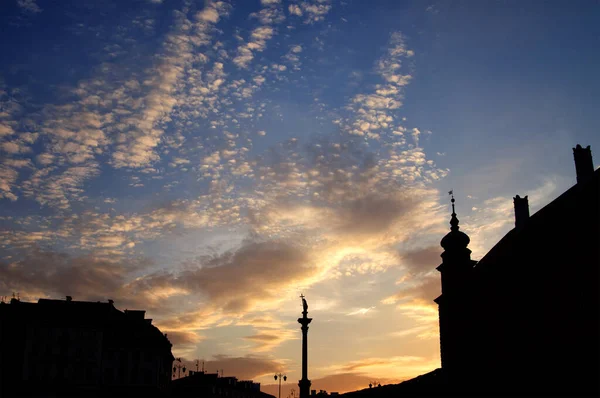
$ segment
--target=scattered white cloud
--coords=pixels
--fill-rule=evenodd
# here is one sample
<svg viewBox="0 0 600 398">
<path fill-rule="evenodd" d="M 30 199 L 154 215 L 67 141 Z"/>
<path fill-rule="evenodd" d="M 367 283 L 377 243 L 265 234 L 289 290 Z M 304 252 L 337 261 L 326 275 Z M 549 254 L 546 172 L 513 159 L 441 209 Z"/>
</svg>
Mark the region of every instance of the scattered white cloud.
<svg viewBox="0 0 600 398">
<path fill-rule="evenodd" d="M 302 9 L 296 4 L 291 4 L 288 6 L 288 10 L 291 15 L 302 16 Z"/>
<path fill-rule="evenodd" d="M 38 13 L 42 11 L 42 9 L 37 5 L 36 0 L 17 0 L 17 5 L 22 9 L 28 12 L 33 13 Z"/>
</svg>

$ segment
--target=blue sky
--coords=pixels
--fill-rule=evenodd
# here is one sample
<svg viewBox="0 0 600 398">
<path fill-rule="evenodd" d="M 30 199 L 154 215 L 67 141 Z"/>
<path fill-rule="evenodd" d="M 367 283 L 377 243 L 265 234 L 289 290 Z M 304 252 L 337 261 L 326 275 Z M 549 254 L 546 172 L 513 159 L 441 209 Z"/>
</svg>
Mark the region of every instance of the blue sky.
<svg viewBox="0 0 600 398">
<path fill-rule="evenodd" d="M 276 0 L 219 2 L 154 0 L 98 1 L 4 0 L 0 5 L 2 30 L 0 76 L 0 257 L 3 296 L 17 291 L 27 299 L 72 295 L 77 299 L 114 299 L 118 307 L 144 308 L 173 339 L 175 354 L 190 360 L 204 357 L 214 368 L 227 367 L 238 376 L 266 382 L 276 370 L 299 378 L 299 334 L 294 321 L 301 309 L 298 295 L 303 291 L 316 318 L 311 330 L 313 387 L 341 391 L 365 386 L 376 373 L 393 382 L 439 367 L 435 297 L 440 285 L 435 270 L 449 216 L 447 191 L 454 189 L 461 226 L 471 237 L 473 257 L 478 259 L 513 225 L 512 196 L 528 195 L 534 212 L 576 182 L 571 149 L 578 143 L 600 151 L 598 102 L 600 55 L 599 3 L 591 1 L 390 1 Z"/>
</svg>

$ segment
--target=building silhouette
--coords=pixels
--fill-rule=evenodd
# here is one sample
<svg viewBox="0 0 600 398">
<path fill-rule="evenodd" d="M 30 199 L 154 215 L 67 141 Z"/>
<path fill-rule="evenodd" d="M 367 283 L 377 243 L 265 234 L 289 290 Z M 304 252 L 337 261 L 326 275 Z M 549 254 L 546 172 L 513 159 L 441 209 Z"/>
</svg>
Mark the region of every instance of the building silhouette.
<svg viewBox="0 0 600 398">
<path fill-rule="evenodd" d="M 176 397 L 203 398 L 274 398 L 273 396 L 260 391 L 260 384 L 249 380 L 239 380 L 235 377 L 219 377 L 218 373 L 212 374 L 210 373 L 190 371 L 188 376 L 179 378 L 172 381 L 171 390 L 171 396 Z"/>
<path fill-rule="evenodd" d="M 439 307 L 441 368 L 402 383 L 347 393 L 349 397 L 384 396 L 534 396 L 600 396 L 600 169 L 594 171 L 590 146 L 583 148 L 578 144 L 574 150 L 577 183 L 530 217 L 527 197 L 514 196 L 515 226 L 479 261 L 472 260 L 468 235 L 461 231 L 452 197 L 451 231 L 442 239 L 442 264 L 437 267 L 441 274 L 442 293 L 435 301 Z"/>
<path fill-rule="evenodd" d="M 574 149 L 577 183 L 538 212 L 530 216 L 527 197 L 514 197 L 515 225 L 479 262 L 470 258 L 469 237 L 459 229 L 459 221 L 453 207 L 451 230 L 442 240 L 442 263 L 437 269 L 441 272 L 442 294 L 435 300 L 439 307 L 440 338 L 442 370 L 453 389 L 481 391 L 502 391 L 508 393 L 543 393 L 586 394 L 599 392 L 600 362 L 600 196 L 600 170 L 594 171 L 590 146 L 583 148 L 579 144 Z"/>
<path fill-rule="evenodd" d="M 105 302 L 93 302 L 75 301 L 67 295 L 66 300 L 56 300 L 40 299 L 37 303 L 23 302 L 15 298 L 8 303 L 0 303 L 0 393 L 2 397 L 35 395 L 54 396 L 142 396 L 159 395 L 167 393 L 170 381 L 172 360 L 171 344 L 165 335 L 152 324 L 152 319 L 145 319 L 145 311 L 119 310 L 115 308 L 112 300 Z"/>
</svg>

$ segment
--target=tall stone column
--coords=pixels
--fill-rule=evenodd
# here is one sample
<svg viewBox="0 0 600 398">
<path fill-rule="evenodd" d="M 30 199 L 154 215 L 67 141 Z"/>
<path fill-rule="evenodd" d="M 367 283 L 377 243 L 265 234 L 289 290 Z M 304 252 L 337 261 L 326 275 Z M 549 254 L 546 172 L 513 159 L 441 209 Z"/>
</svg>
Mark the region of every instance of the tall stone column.
<svg viewBox="0 0 600 398">
<path fill-rule="evenodd" d="M 305 299 L 303 295 L 301 296 L 303 303 L 303 318 L 298 318 L 298 322 L 301 324 L 302 336 L 302 378 L 299 382 L 299 386 L 300 394 L 299 398 L 309 398 L 311 382 L 308 378 L 307 374 L 308 362 L 307 336 L 309 327 L 307 326 L 313 319 L 307 317 L 307 312 L 308 307 Z"/>
</svg>

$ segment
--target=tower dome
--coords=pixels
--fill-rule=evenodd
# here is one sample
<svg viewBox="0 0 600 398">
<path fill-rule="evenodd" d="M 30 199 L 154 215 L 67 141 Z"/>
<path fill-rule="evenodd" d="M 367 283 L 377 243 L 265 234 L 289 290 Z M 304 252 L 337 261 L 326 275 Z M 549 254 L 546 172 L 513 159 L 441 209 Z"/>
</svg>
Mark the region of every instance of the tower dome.
<svg viewBox="0 0 600 398">
<path fill-rule="evenodd" d="M 450 223 L 451 227 L 451 231 L 442 239 L 440 243 L 444 250 L 449 251 L 460 249 L 465 249 L 468 245 L 470 241 L 469 236 L 459 230 L 459 221 L 455 212 L 455 200 L 452 191 L 449 192 L 452 196 L 451 203 L 452 201 L 452 213 Z"/>
</svg>

